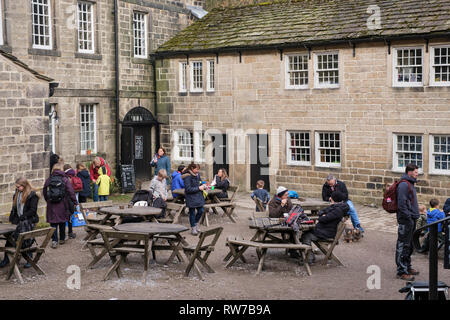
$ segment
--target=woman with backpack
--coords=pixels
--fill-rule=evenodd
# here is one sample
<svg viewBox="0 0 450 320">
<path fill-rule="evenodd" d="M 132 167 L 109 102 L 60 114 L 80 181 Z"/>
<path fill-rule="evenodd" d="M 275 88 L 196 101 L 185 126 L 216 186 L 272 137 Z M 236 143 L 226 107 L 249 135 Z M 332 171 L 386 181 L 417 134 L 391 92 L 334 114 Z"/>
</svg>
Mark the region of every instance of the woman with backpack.
<svg viewBox="0 0 450 320">
<path fill-rule="evenodd" d="M 63 166 L 59 163 L 54 165 L 50 178 L 47 179 L 44 185 L 43 192 L 44 198 L 47 203 L 47 211 L 46 213 L 47 221 L 55 230 L 55 231 L 52 237 L 52 248 L 56 249 L 58 245 L 58 228 L 59 230 L 59 244 L 65 244 L 65 225 L 72 213 L 70 208 L 73 204 L 74 207 L 78 205 L 72 185 L 69 179 L 63 171 Z"/>
<path fill-rule="evenodd" d="M 203 214 L 204 210 L 205 199 L 203 193 L 205 186 L 201 184 L 201 179 L 199 174 L 200 166 L 192 162 L 187 168 L 182 176 L 183 181 L 185 186 L 185 193 L 186 205 L 189 209 L 189 217 L 191 228 L 191 235 L 198 235 L 199 230 L 198 227 L 198 223 Z"/>
<path fill-rule="evenodd" d="M 13 199 L 12 209 L 9 218 L 9 222 L 18 226 L 17 234 L 21 232 L 30 231 L 30 230 L 20 230 L 20 226 L 27 223 L 29 229 L 34 229 L 35 224 L 39 222 L 39 217 L 37 213 L 39 198 L 31 185 L 26 178 L 22 177 L 16 180 L 16 190 Z M 10 263 L 8 256 L 5 253 L 4 259 L 0 263 L 0 268 L 4 267 Z M 7 242 L 5 246 L 10 247 L 14 245 L 14 244 Z M 23 268 L 28 268 L 32 266 L 28 263 L 26 263 Z"/>
</svg>

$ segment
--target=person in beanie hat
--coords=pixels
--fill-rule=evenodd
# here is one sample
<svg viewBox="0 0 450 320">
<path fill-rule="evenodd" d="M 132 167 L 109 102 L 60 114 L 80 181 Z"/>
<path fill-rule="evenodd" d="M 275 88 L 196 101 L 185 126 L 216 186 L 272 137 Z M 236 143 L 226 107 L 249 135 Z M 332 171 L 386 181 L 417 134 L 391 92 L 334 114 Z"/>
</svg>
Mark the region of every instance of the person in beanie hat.
<svg viewBox="0 0 450 320">
<path fill-rule="evenodd" d="M 288 189 L 280 185 L 277 189 L 275 197 L 269 202 L 269 217 L 272 218 L 279 218 L 283 217 L 284 213 L 288 213 L 292 208 L 293 206 L 291 201 L 288 197 Z"/>
</svg>

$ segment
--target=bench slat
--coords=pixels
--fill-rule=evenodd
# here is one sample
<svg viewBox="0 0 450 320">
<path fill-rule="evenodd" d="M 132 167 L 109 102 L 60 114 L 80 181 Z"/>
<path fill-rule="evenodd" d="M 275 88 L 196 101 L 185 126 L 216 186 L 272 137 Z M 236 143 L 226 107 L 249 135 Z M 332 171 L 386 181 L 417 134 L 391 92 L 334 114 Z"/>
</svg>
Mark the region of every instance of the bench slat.
<svg viewBox="0 0 450 320">
<path fill-rule="evenodd" d="M 235 240 L 229 239 L 228 242 L 236 245 L 240 245 L 252 247 L 256 247 L 262 249 L 276 248 L 289 249 L 307 249 L 311 250 L 312 248 L 313 247 L 307 245 L 301 244 L 279 243 L 264 243 L 245 240 Z"/>
</svg>

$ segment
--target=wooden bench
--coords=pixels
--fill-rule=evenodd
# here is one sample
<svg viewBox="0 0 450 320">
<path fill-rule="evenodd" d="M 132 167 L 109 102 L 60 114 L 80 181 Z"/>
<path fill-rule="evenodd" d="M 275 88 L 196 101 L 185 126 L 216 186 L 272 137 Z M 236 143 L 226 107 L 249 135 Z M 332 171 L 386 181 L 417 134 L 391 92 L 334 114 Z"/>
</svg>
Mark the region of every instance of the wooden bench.
<svg viewBox="0 0 450 320">
<path fill-rule="evenodd" d="M 233 223 L 236 223 L 236 221 L 232 215 L 234 211 L 236 206 L 235 203 L 227 202 L 222 202 L 218 203 L 204 204 L 204 213 L 200 221 L 200 223 L 205 224 L 203 225 L 209 226 L 208 216 L 209 212 L 209 209 L 211 209 L 215 212 L 217 213 L 218 212 L 214 210 L 221 207 L 224 212 Z"/>
<path fill-rule="evenodd" d="M 218 199 L 222 202 L 234 202 L 236 196 L 239 189 L 239 186 L 229 186 L 227 190 L 228 198 L 220 198 Z M 230 197 L 230 193 L 231 191 L 231 195 Z"/>
<path fill-rule="evenodd" d="M 233 258 L 226 266 L 227 269 L 234 264 L 237 260 L 241 258 L 243 254 L 249 247 L 253 247 L 257 249 L 256 251 L 258 254 L 259 263 L 256 275 L 260 274 L 262 270 L 267 251 L 269 249 L 279 249 L 298 250 L 301 252 L 301 256 L 308 275 L 312 275 L 310 267 L 308 260 L 310 254 L 312 250 L 312 247 L 307 245 L 302 244 L 284 243 L 268 243 L 251 241 L 247 240 L 243 240 L 233 239 L 229 237 L 227 240 L 228 245 Z"/>
<path fill-rule="evenodd" d="M 166 216 L 165 218 L 157 219 L 158 222 L 163 223 L 178 223 L 181 214 L 184 210 L 185 208 L 185 204 L 177 203 L 173 202 L 169 202 L 167 203 L 166 212 Z"/>
<path fill-rule="evenodd" d="M 347 217 L 346 217 L 342 219 L 342 221 L 338 223 L 336 235 L 335 238 L 331 239 L 324 240 L 320 239 L 312 242 L 318 247 L 318 248 L 325 256 L 321 263 L 321 264 L 325 265 L 327 264 L 329 259 L 331 259 L 337 263 L 337 264 L 342 266 L 343 264 L 333 253 L 333 251 L 344 231 L 345 227 L 345 221 L 349 218 Z"/>
</svg>

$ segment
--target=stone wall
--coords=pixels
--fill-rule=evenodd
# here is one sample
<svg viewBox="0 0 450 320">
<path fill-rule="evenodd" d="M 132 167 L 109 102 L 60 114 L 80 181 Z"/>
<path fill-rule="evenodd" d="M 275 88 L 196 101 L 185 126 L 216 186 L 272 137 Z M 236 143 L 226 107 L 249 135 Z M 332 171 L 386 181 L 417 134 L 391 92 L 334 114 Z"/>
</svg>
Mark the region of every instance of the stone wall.
<svg viewBox="0 0 450 320">
<path fill-rule="evenodd" d="M 48 173 L 49 153 L 45 151 L 44 144 L 47 135 L 48 117 L 44 116 L 45 102 L 48 98 L 49 86 L 48 82 L 37 78 L 28 71 L 13 63 L 0 54 L 0 214 L 11 211 L 11 200 L 15 190 L 15 180 L 23 176 L 28 179 L 33 186 L 37 188 L 42 186 Z"/>
<path fill-rule="evenodd" d="M 429 87 L 428 82 L 428 64 L 424 65 L 424 86 L 416 88 L 393 88 L 392 83 L 392 53 L 388 55 L 388 47 L 382 43 L 358 44 L 353 57 L 353 49 L 347 45 L 332 47 L 314 47 L 312 53 L 328 50 L 339 51 L 340 71 L 340 86 L 336 89 L 313 89 L 313 59 L 309 61 L 310 89 L 285 90 L 285 57 L 281 60 L 279 51 L 243 51 L 241 64 L 239 54 L 220 54 L 216 70 L 216 93 L 178 93 L 178 63 L 186 57 L 159 60 L 157 77 L 158 85 L 158 103 L 161 109 L 160 118 L 165 110 L 170 124 L 162 128 L 164 145 L 170 149 L 170 134 L 177 128 L 193 128 L 194 121 L 202 121 L 204 129 L 265 130 L 270 134 L 279 130 L 279 138 L 269 141 L 271 146 L 272 170 L 270 178 L 272 192 L 279 184 L 294 189 L 304 196 L 320 197 L 322 185 L 330 172 L 347 183 L 352 199 L 361 203 L 381 203 L 382 191 L 385 183 L 390 183 L 402 174 L 393 170 L 393 133 L 423 134 L 424 144 L 424 172 L 419 177 L 418 190 L 421 203 L 427 203 L 431 197 L 436 197 L 443 202 L 450 194 L 450 181 L 448 175 L 438 175 L 429 173 L 429 134 L 450 134 L 447 123 L 450 119 L 450 87 Z M 306 166 L 288 165 L 286 158 L 286 132 L 290 130 L 309 131 L 314 146 L 314 132 L 319 131 L 339 131 L 341 135 L 342 164 L 340 168 L 323 168 L 315 165 L 314 147 L 312 151 L 312 165 Z M 246 191 L 255 188 L 250 186 L 249 161 L 246 157 L 245 163 L 232 165 L 230 171 L 233 183 L 241 185 Z M 423 42 L 393 42 L 391 47 L 407 45 L 422 45 L 426 61 L 430 61 Z M 210 59 L 216 56 L 191 55 L 188 59 Z M 430 40 L 430 46 L 434 43 L 449 43 L 446 39 Z M 285 50 L 284 55 L 292 52 L 309 53 L 303 49 L 295 50 Z M 248 151 L 248 138 L 245 149 L 239 152 Z M 273 148 L 277 140 L 280 148 Z M 235 164 L 238 157 L 235 150 Z"/>
</svg>

